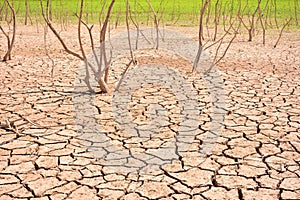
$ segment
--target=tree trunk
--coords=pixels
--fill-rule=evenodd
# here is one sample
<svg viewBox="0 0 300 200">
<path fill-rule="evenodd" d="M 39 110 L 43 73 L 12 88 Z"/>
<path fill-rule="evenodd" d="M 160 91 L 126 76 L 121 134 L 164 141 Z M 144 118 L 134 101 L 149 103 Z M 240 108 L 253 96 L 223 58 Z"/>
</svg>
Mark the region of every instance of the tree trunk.
<svg viewBox="0 0 300 200">
<path fill-rule="evenodd" d="M 11 10 L 13 23 L 13 33 L 11 41 L 8 34 L 6 35 L 8 42 L 8 48 L 6 53 L 4 57 L 3 56 L 3 61 L 11 60 L 11 54 L 15 39 L 16 31 L 16 15 L 15 10 L 13 6 L 10 2 L 9 0 L 5 0 L 5 1 L 7 4 L 10 10 Z M 3 32 L 4 34 L 4 31 L 1 27 L 1 29 Z"/>
</svg>

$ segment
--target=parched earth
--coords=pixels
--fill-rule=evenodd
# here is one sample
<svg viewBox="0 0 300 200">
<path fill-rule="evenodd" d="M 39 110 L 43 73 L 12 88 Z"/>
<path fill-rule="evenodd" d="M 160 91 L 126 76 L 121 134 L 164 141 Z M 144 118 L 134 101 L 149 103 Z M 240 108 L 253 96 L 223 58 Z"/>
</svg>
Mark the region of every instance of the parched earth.
<svg viewBox="0 0 300 200">
<path fill-rule="evenodd" d="M 93 99 L 96 121 L 103 129 L 103 135 L 110 140 L 105 146 L 101 142 L 101 136 L 86 135 L 79 133 L 74 120 L 74 110 L 73 106 L 74 84 L 80 64 L 79 60 L 65 54 L 52 34 L 47 35 L 48 57 L 45 53 L 43 31 L 43 27 L 19 27 L 12 61 L 0 62 L 0 199 L 183 199 L 300 199 L 300 36 L 295 32 L 289 32 L 284 35 L 277 48 L 272 48 L 279 34 L 268 35 L 266 45 L 262 45 L 258 36 L 250 44 L 241 36 L 232 46 L 226 57 L 218 66 L 225 90 L 226 98 L 224 125 L 217 140 L 210 145 L 212 149 L 203 157 L 201 149 L 207 143 L 213 114 L 209 90 L 202 76 L 190 74 L 192 64 L 176 56 L 152 51 L 141 52 L 137 56 L 138 64 L 166 64 L 181 74 L 183 78 L 194 91 L 198 102 L 199 116 L 195 122 L 188 121 L 184 128 L 190 128 L 197 124 L 197 129 L 187 152 L 181 155 L 172 146 L 180 128 L 180 116 L 183 112 L 175 93 L 166 86 L 150 83 L 132 92 L 130 102 L 125 110 L 131 114 L 131 120 L 137 125 L 138 135 L 133 135 L 116 120 L 124 113 L 113 113 L 113 90 L 128 62 L 127 58 L 121 58 L 112 65 L 109 81 L 110 92 L 106 94 L 96 93 Z M 69 28 L 61 34 L 68 39 L 68 45 L 72 48 L 76 48 L 76 29 Z M 198 35 L 196 28 L 180 28 L 179 31 L 192 38 Z M 159 122 L 155 117 L 166 117 L 164 123 L 159 124 L 160 128 L 153 128 L 151 120 Z M 5 38 L 0 35 L 0 56 L 4 53 Z M 100 148 L 107 150 L 101 155 L 96 149 Z M 153 103 L 159 107 L 153 112 Z M 113 34 L 123 30 L 111 30 Z M 130 154 L 122 155 L 123 150 Z M 116 152 L 116 147 L 122 150 Z M 182 92 L 187 92 L 183 87 Z M 160 74 L 163 80 L 165 76 Z M 162 110 L 167 112 L 158 113 Z"/>
</svg>

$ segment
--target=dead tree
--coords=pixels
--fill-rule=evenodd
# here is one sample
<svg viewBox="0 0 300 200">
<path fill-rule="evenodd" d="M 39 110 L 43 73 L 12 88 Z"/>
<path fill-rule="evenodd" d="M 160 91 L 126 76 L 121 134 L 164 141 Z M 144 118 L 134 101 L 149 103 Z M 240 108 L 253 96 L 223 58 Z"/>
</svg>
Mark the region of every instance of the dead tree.
<svg viewBox="0 0 300 200">
<path fill-rule="evenodd" d="M 219 5 L 219 0 L 217 0 L 215 4 L 215 11 L 214 15 L 215 14 L 214 22 L 215 28 L 214 26 L 215 31 L 214 29 L 214 34 L 213 41 L 215 41 L 217 36 L 219 22 L 220 20 L 220 16 L 222 8 L 222 1 Z"/>
<path fill-rule="evenodd" d="M 214 58 L 211 64 L 208 69 L 204 72 L 207 73 L 212 69 L 214 65 L 218 64 L 224 58 L 230 47 L 236 38 L 237 35 L 239 31 L 241 22 L 237 19 L 233 20 L 233 15 L 229 15 L 230 19 L 229 18 L 230 23 L 229 27 L 227 29 L 224 27 L 225 32 L 224 33 L 221 37 L 217 39 L 217 37 L 212 38 L 212 41 L 207 41 L 204 45 L 203 40 L 203 21 L 205 13 L 205 10 L 211 2 L 209 1 L 211 0 L 206 0 L 203 4 L 201 10 L 200 10 L 199 31 L 198 39 L 199 41 L 199 47 L 196 58 L 194 63 L 192 73 L 196 70 L 197 65 L 199 61 L 203 51 L 217 45 L 217 47 L 214 53 Z M 233 35 L 229 40 L 227 43 L 225 40 L 228 35 Z M 225 44 L 225 48 L 223 52 L 222 54 L 220 48 L 224 46 Z M 217 36 L 217 29 L 215 29 L 215 31 L 214 35 Z M 206 44 L 211 43 L 210 46 Z"/>
<path fill-rule="evenodd" d="M 258 11 L 259 15 L 259 19 L 261 26 L 262 29 L 263 45 L 265 45 L 266 37 L 267 20 L 268 16 L 268 8 L 269 0 L 267 0 L 265 7 L 262 9 L 259 7 Z M 262 19 L 265 17 L 265 20 Z"/>
<path fill-rule="evenodd" d="M 201 56 L 203 48 L 203 20 L 205 12 L 205 11 L 207 7 L 210 2 L 210 0 L 206 0 L 205 3 L 202 4 L 202 7 L 200 11 L 199 24 L 199 31 L 198 38 L 199 46 L 197 54 L 193 67 L 192 72 L 194 72 L 196 70 L 197 64 Z"/>
<path fill-rule="evenodd" d="M 16 32 L 16 15 L 14 7 L 10 2 L 9 0 L 5 0 L 5 2 L 8 6 L 11 12 L 12 20 L 12 36 L 10 37 L 9 31 L 7 32 L 6 33 L 4 29 L 0 24 L 0 29 L 2 33 L 3 33 L 7 40 L 7 49 L 6 53 L 3 58 L 2 61 L 12 60 L 11 59 L 11 54 L 15 40 Z M 7 22 L 10 30 L 10 23 L 8 19 Z M 1 16 L 1 12 L 0 14 Z"/>
<path fill-rule="evenodd" d="M 106 55 L 105 40 L 107 29 L 112 10 L 115 0 L 112 0 L 110 4 L 104 21 L 100 33 L 100 44 L 101 52 L 100 59 L 96 56 L 94 45 L 94 41 L 92 31 L 93 26 L 89 27 L 82 18 L 83 14 L 83 10 L 84 0 L 80 0 L 80 7 L 79 14 L 76 14 L 78 20 L 77 33 L 80 51 L 81 52 L 76 52 L 73 50 L 69 49 L 64 40 L 56 29 L 53 25 L 50 18 L 49 9 L 50 4 L 51 6 L 50 0 L 47 0 L 46 9 L 45 11 L 43 5 L 42 0 L 40 0 L 42 10 L 42 14 L 43 18 L 47 25 L 59 41 L 67 53 L 76 57 L 83 61 L 86 67 L 86 74 L 85 81 L 88 87 L 91 89 L 89 82 L 90 75 L 89 70 L 92 70 L 95 75 L 99 85 L 102 92 L 107 93 L 109 89 L 107 85 L 108 79 L 108 75 L 110 63 Z M 89 33 L 91 45 L 92 52 L 93 52 L 99 69 L 96 69 L 88 62 L 85 51 L 83 46 L 81 30 L 81 24 L 83 24 L 87 29 Z M 102 69 L 102 65 L 105 67 Z M 102 78 L 104 74 L 104 79 Z"/>
<path fill-rule="evenodd" d="M 47 5 L 48 11 L 47 9 L 47 14 L 50 20 L 52 21 L 52 0 L 47 0 Z"/>
<path fill-rule="evenodd" d="M 290 18 L 283 26 L 281 30 L 278 38 L 274 46 L 274 48 L 276 48 L 282 36 L 284 30 L 292 20 L 292 18 Z"/>
<path fill-rule="evenodd" d="M 277 28 L 279 28 L 277 18 L 277 5 L 276 0 L 273 0 L 274 6 L 274 17 L 275 23 Z"/>
<path fill-rule="evenodd" d="M 156 49 L 158 49 L 159 45 L 159 21 L 157 15 L 157 11 L 156 13 L 152 5 L 149 0 L 147 0 L 147 2 L 149 6 L 149 7 L 151 10 L 153 14 L 155 27 L 156 29 Z"/>
<path fill-rule="evenodd" d="M 0 4 L 0 21 L 3 21 L 4 15 L 3 14 L 4 12 L 3 11 L 5 6 L 5 2 L 2 3 L 4 4 Z"/>
<path fill-rule="evenodd" d="M 24 22 L 26 26 L 28 24 L 29 12 L 29 7 L 28 0 L 25 0 L 25 6 L 26 10 L 25 15 L 25 22 Z"/>
<path fill-rule="evenodd" d="M 105 45 L 105 40 L 106 36 L 107 28 L 109 21 L 113 6 L 114 6 L 115 0 L 112 0 L 109 6 L 106 17 L 104 23 L 100 32 L 100 43 Z M 109 66 L 106 55 L 105 46 L 104 47 L 103 51 L 100 51 L 104 54 L 100 56 L 103 56 L 105 64 L 105 67 L 104 72 L 105 72 L 104 76 L 104 80 L 107 84 L 108 80 Z M 102 74 L 101 72 L 100 77 Z"/>
<path fill-rule="evenodd" d="M 298 14 L 297 10 L 299 9 L 298 0 L 294 0 L 294 8 L 295 22 L 297 27 L 299 25 L 298 18 Z"/>
<path fill-rule="evenodd" d="M 129 19 L 130 17 L 132 21 L 135 25 L 137 29 L 137 31 L 139 31 L 139 27 L 134 21 L 132 18 L 130 10 L 130 4 L 128 0 L 126 0 L 126 19 L 125 17 L 127 32 L 127 36 L 129 48 L 131 58 L 125 69 L 122 74 L 119 82 L 116 88 L 116 91 L 118 91 L 124 77 L 128 70 L 131 65 L 132 64 L 136 65 L 136 60 L 135 60 L 130 37 L 130 30 Z M 136 46 L 137 48 L 137 44 L 136 42 Z M 136 40 L 137 42 L 139 41 L 137 40 Z"/>
<path fill-rule="evenodd" d="M 249 19 L 249 24 L 250 22 L 249 28 L 247 25 L 244 20 L 243 16 L 240 15 L 240 12 L 238 16 L 241 22 L 248 32 L 248 37 L 249 35 L 248 40 L 249 42 L 253 40 L 253 36 L 255 25 L 255 17 L 260 8 L 261 2 L 261 0 L 258 0 L 258 2 L 257 6 L 255 10 L 252 14 Z"/>
</svg>

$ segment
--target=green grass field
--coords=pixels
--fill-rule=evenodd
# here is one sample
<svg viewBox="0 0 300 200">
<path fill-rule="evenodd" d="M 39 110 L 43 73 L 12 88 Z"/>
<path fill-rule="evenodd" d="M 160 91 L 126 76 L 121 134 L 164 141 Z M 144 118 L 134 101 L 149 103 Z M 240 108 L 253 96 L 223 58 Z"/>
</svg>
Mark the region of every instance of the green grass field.
<svg viewBox="0 0 300 200">
<path fill-rule="evenodd" d="M 199 10 L 202 5 L 202 0 L 150 0 L 151 4 L 165 24 L 182 25 L 196 25 L 198 21 Z M 295 25 L 297 17 L 299 11 L 300 13 L 298 0 L 262 0 L 261 9 L 264 13 L 265 16 L 268 15 L 270 19 L 275 19 L 275 6 L 276 8 L 276 16 L 278 21 L 283 23 L 283 21 L 292 17 Z M 52 0 L 52 12 L 53 20 L 57 22 L 68 21 L 72 23 L 76 20 L 75 14 L 78 10 L 79 4 L 79 0 Z M 110 1 L 108 0 L 85 0 L 84 11 L 84 19 L 90 23 L 97 23 L 99 20 L 99 14 L 104 4 L 104 11 L 106 11 L 108 5 Z M 151 10 L 146 0 L 130 0 L 130 2 L 133 18 L 138 20 L 140 22 L 146 22 L 151 14 Z M 126 6 L 125 4 L 126 0 L 117 0 L 113 9 L 112 20 L 124 23 Z M 218 4 L 222 7 L 218 12 L 226 15 L 230 15 L 230 10 L 233 10 L 233 14 L 237 14 L 239 5 L 237 0 L 220 0 Z M 34 23 L 42 20 L 41 15 L 41 8 L 39 0 L 29 0 L 29 14 L 32 21 Z M 25 0 L 14 0 L 14 5 L 17 12 L 18 20 L 23 21 L 25 14 Z M 257 6 L 257 1 L 253 0 L 242 0 L 241 8 L 245 10 L 244 13 L 249 14 L 253 13 Z M 214 18 L 216 0 L 212 0 L 208 9 L 211 16 L 211 22 Z M 106 14 L 104 12 L 101 18 Z M 44 4 L 45 6 L 45 0 L 43 0 Z"/>
</svg>

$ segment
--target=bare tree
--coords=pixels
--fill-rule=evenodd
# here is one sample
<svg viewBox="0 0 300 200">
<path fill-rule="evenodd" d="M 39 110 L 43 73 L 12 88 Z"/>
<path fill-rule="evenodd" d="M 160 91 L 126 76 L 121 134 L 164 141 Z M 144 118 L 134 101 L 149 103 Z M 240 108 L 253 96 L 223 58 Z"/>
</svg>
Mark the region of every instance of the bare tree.
<svg viewBox="0 0 300 200">
<path fill-rule="evenodd" d="M 157 14 L 154 9 L 152 5 L 149 0 L 147 0 L 147 2 L 153 14 L 155 27 L 156 27 L 156 49 L 158 49 L 159 45 L 159 21 L 157 17 Z"/>
<path fill-rule="evenodd" d="M 197 64 L 201 56 L 203 48 L 203 20 L 205 11 L 207 7 L 210 2 L 210 0 L 206 0 L 204 4 L 203 2 L 200 12 L 199 27 L 199 32 L 198 36 L 199 46 L 197 54 L 193 67 L 192 72 L 194 72 L 196 70 Z"/>
<path fill-rule="evenodd" d="M 274 46 L 274 48 L 276 48 L 282 36 L 284 30 L 292 20 L 292 18 L 290 18 L 283 26 L 281 30 L 278 38 Z"/>
<path fill-rule="evenodd" d="M 100 43 L 105 45 L 105 40 L 107 29 L 107 28 L 111 14 L 113 6 L 114 6 L 115 0 L 112 0 L 109 6 L 106 17 L 104 23 L 100 32 Z M 104 68 L 105 73 L 104 76 L 104 80 L 107 84 L 108 79 L 109 67 L 109 63 L 106 56 L 105 46 L 104 46 L 103 56 L 105 64 L 105 70 Z M 100 77 L 102 74 L 101 72 Z"/>
<path fill-rule="evenodd" d="M 214 37 L 210 40 L 206 41 L 205 45 L 203 42 L 204 39 L 203 34 L 203 19 L 205 14 L 205 10 L 211 2 L 209 1 L 211 0 L 205 0 L 207 1 L 203 2 L 202 7 L 200 11 L 199 30 L 199 34 L 198 38 L 199 42 L 199 47 L 196 58 L 194 62 L 193 68 L 192 72 L 194 72 L 196 68 L 203 51 L 217 45 L 217 46 L 214 52 L 214 56 L 213 61 L 206 72 L 209 72 L 212 68 L 213 66 L 217 64 L 224 58 L 230 47 L 236 38 L 240 28 L 241 22 L 236 18 L 235 20 L 231 19 L 233 18 L 232 12 L 229 16 L 229 20 L 230 24 L 228 28 L 226 28 L 224 23 L 224 34 L 222 34 L 217 40 L 217 31 L 216 27 L 215 30 Z M 223 45 L 223 48 L 225 44 L 225 48 L 221 54 L 221 48 Z M 233 35 L 230 39 L 226 39 L 228 35 Z M 217 19 L 218 20 L 219 20 L 217 16 L 215 16 L 215 24 Z M 216 10 L 220 10 L 221 13 L 221 8 L 217 8 Z M 216 3 L 216 8 L 218 5 L 218 3 Z M 210 45 L 206 44 L 210 43 Z"/>
<path fill-rule="evenodd" d="M 66 52 L 82 60 L 84 60 L 84 58 L 79 54 L 74 51 L 69 49 L 64 41 L 57 30 L 54 27 L 49 17 L 49 9 L 48 5 L 49 5 L 47 2 L 46 11 L 45 13 L 44 8 L 42 1 L 43 0 L 40 0 L 42 11 L 42 15 L 47 25 L 53 33 L 57 38 L 63 47 Z"/>
<path fill-rule="evenodd" d="M 261 0 L 258 0 L 257 6 L 255 10 L 250 17 L 249 22 L 250 23 L 249 28 L 245 22 L 244 18 L 240 14 L 240 12 L 238 16 L 241 22 L 246 29 L 247 29 L 248 33 L 248 41 L 252 41 L 253 39 L 253 34 L 255 26 L 255 17 L 260 8 L 261 2 Z"/>
<path fill-rule="evenodd" d="M 258 11 L 259 15 L 258 13 L 258 19 L 260 22 L 260 23 L 262 29 L 263 45 L 265 45 L 266 37 L 267 22 L 268 14 L 268 10 L 269 0 L 267 0 L 264 8 L 262 10 L 260 6 L 259 5 Z M 264 19 L 265 17 L 265 21 Z"/>
<path fill-rule="evenodd" d="M 26 26 L 28 23 L 28 19 L 32 20 L 31 19 L 29 15 L 29 4 L 28 0 L 25 0 L 25 9 L 26 7 L 25 16 L 25 22 L 24 22 Z"/>
<path fill-rule="evenodd" d="M 48 7 L 47 12 L 48 17 L 52 22 L 52 0 L 47 0 L 47 9 Z"/>
<path fill-rule="evenodd" d="M 298 0 L 294 0 L 294 7 L 295 21 L 297 27 L 299 25 L 298 18 L 298 11 L 299 7 Z"/>
<path fill-rule="evenodd" d="M 213 41 L 215 41 L 217 36 L 219 21 L 220 21 L 220 17 L 222 6 L 222 1 L 219 5 L 219 0 L 217 0 L 215 4 L 215 9 L 214 26 L 215 26 Z"/>
<path fill-rule="evenodd" d="M 228 16 L 226 13 L 227 13 L 228 2 L 227 1 L 223 7 L 222 14 L 223 18 L 222 16 L 223 20 L 223 27 L 224 31 L 226 31 L 226 27 Z"/>
<path fill-rule="evenodd" d="M 3 12 L 4 14 L 3 10 L 5 9 L 5 3 L 4 1 L 1 5 L 0 3 L 0 21 L 5 21 L 3 19 L 5 18 Z"/>
<path fill-rule="evenodd" d="M 131 13 L 130 10 L 130 4 L 128 0 L 126 0 L 126 19 L 127 35 L 129 47 L 131 59 L 130 60 L 122 74 L 119 82 L 117 86 L 116 87 L 116 91 L 119 90 L 120 84 L 121 86 L 122 81 L 130 66 L 132 64 L 136 65 L 136 60 L 135 60 L 132 48 L 130 36 L 130 32 L 129 17 Z M 137 29 L 138 30 L 139 30 L 139 26 L 135 23 L 134 23 Z M 132 15 L 131 18 L 132 20 Z M 138 43 L 138 40 L 137 41 Z"/>
<path fill-rule="evenodd" d="M 133 18 L 132 9 L 129 9 L 129 16 L 136 29 L 137 33 L 137 38 L 139 38 L 140 32 L 140 27 L 138 18 L 139 14 L 139 12 L 136 12 L 137 0 L 135 0 L 134 3 L 134 9 L 135 13 L 134 17 L 136 18 Z M 138 49 L 138 39 L 136 40 L 135 49 Z M 127 25 L 127 20 L 129 19 L 126 19 L 126 23 Z M 127 27 L 128 29 L 128 26 Z"/>
<path fill-rule="evenodd" d="M 210 37 L 209 27 L 210 19 L 211 12 L 212 8 L 210 7 L 212 7 L 210 1 L 207 6 L 207 11 L 205 23 L 207 32 L 207 36 Z"/>
<path fill-rule="evenodd" d="M 277 18 L 277 4 L 276 0 L 273 0 L 274 6 L 274 17 L 275 23 L 277 28 L 279 28 Z"/>
<path fill-rule="evenodd" d="M 46 10 L 45 12 L 42 0 L 40 0 L 42 11 L 42 15 L 47 25 L 56 37 L 60 42 L 66 52 L 78 58 L 84 62 L 86 67 L 86 74 L 85 81 L 88 87 L 91 89 L 89 82 L 90 75 L 89 70 L 91 69 L 96 76 L 96 78 L 100 87 L 101 91 L 105 93 L 109 90 L 107 85 L 109 68 L 110 62 L 107 58 L 106 54 L 105 41 L 106 34 L 109 21 L 111 13 L 115 0 L 112 0 L 109 6 L 104 23 L 103 24 L 100 33 L 100 45 L 101 51 L 100 60 L 97 60 L 98 70 L 97 70 L 88 62 L 85 51 L 83 46 L 81 30 L 81 24 L 83 24 L 87 29 L 89 33 L 91 45 L 92 50 L 95 56 L 95 59 L 98 59 L 95 52 L 93 35 L 92 34 L 92 30 L 93 26 L 89 27 L 82 18 L 83 14 L 83 10 L 84 0 L 80 0 L 80 5 L 79 14 L 75 14 L 78 18 L 78 22 L 77 31 L 80 52 L 76 52 L 73 50 L 69 49 L 64 40 L 56 29 L 53 25 L 50 18 L 49 10 L 50 0 L 47 0 Z M 102 69 L 103 61 L 104 63 L 104 69 Z M 104 73 L 104 81 L 102 77 Z"/>
<path fill-rule="evenodd" d="M 121 5 L 119 5 L 117 14 L 115 24 L 115 28 L 117 28 L 120 22 L 121 15 L 122 13 L 121 9 Z"/>
<path fill-rule="evenodd" d="M 2 33 L 3 33 L 7 40 L 7 51 L 2 60 L 3 61 L 11 60 L 11 54 L 15 40 L 16 32 L 16 15 L 14 7 L 9 0 L 5 0 L 5 2 L 8 6 L 11 12 L 12 18 L 12 36 L 10 37 L 9 31 L 7 32 L 6 33 L 4 29 L 0 24 L 0 29 Z M 7 21 L 9 28 L 10 30 L 10 23 L 11 22 Z"/>
</svg>

